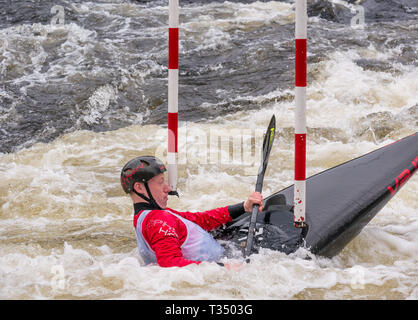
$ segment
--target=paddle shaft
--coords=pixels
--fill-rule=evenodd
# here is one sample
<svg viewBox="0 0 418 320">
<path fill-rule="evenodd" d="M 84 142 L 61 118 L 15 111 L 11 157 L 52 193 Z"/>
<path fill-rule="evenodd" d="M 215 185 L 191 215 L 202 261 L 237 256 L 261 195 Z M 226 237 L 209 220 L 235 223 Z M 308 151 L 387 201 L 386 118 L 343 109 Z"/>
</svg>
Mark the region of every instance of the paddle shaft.
<svg viewBox="0 0 418 320">
<path fill-rule="evenodd" d="M 259 206 L 258 204 L 254 204 L 252 210 L 251 218 L 249 226 L 247 241 L 245 251 L 245 255 L 246 257 L 250 255 L 252 248 L 253 241 L 256 222 Z M 262 163 L 263 169 L 258 176 L 257 179 L 256 187 L 255 191 L 261 193 L 262 189 L 263 182 L 266 165 L 265 167 Z"/>
<path fill-rule="evenodd" d="M 263 184 L 264 177 L 266 170 L 269 156 L 273 141 L 274 141 L 275 127 L 275 117 L 273 114 L 263 142 L 262 157 L 262 161 L 257 178 L 256 186 L 255 191 L 261 193 Z M 256 223 L 259 208 L 259 204 L 254 204 L 252 210 L 251 218 L 250 220 L 248 232 L 246 245 L 244 255 L 246 257 L 250 255 L 252 249 Z"/>
</svg>

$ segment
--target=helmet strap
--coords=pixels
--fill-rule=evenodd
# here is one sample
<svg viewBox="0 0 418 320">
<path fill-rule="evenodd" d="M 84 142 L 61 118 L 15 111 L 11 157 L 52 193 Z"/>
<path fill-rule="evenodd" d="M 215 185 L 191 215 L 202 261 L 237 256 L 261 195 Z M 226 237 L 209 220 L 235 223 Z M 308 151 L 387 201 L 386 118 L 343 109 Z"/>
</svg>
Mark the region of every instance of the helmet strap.
<svg viewBox="0 0 418 320">
<path fill-rule="evenodd" d="M 161 210 L 162 209 L 157 203 L 153 197 L 147 182 L 144 182 L 144 185 L 146 189 L 149 196 L 149 198 L 142 194 L 141 194 L 134 189 L 136 188 L 133 188 L 134 193 L 146 201 L 151 205 Z"/>
</svg>

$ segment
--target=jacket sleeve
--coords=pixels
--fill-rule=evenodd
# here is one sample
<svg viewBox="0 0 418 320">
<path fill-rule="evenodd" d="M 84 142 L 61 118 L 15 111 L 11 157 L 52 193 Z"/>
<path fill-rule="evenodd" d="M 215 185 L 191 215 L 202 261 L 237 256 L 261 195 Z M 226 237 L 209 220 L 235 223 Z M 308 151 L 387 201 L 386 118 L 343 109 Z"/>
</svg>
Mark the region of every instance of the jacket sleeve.
<svg viewBox="0 0 418 320">
<path fill-rule="evenodd" d="M 230 206 L 222 207 L 206 211 L 198 212 L 180 212 L 170 209 L 170 210 L 195 223 L 204 229 L 208 231 L 212 230 L 232 220 L 245 212 L 244 208 L 243 203 L 238 203 L 240 204 Z"/>
<path fill-rule="evenodd" d="M 157 212 L 151 217 L 147 217 L 143 223 L 143 236 L 155 253 L 158 265 L 162 267 L 182 267 L 194 263 L 199 265 L 200 261 L 196 261 L 185 259 L 181 251 L 181 246 L 186 238 L 187 234 L 187 229 L 183 222 L 169 213 Z"/>
</svg>

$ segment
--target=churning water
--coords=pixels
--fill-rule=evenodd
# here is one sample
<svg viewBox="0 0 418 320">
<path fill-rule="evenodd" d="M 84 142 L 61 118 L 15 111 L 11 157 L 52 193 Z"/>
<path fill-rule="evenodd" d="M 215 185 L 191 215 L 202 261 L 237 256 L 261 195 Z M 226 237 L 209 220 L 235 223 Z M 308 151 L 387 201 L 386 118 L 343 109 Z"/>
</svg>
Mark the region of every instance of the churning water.
<svg viewBox="0 0 418 320">
<path fill-rule="evenodd" d="M 328 259 L 313 256 L 309 261 L 301 251 L 289 255 L 264 249 L 239 271 L 229 271 L 213 263 L 166 269 L 156 266 L 144 266 L 139 256 L 133 227 L 131 202 L 122 192 L 119 182 L 120 169 L 126 161 L 140 154 L 155 154 L 164 159 L 166 146 L 168 1 L 108 0 L 104 1 L 0 0 L 0 299 L 386 299 L 418 299 L 418 181 L 416 175 L 338 256 Z M 254 188 L 259 161 L 260 142 L 271 115 L 276 114 L 278 130 L 262 192 L 267 196 L 293 183 L 294 69 L 294 1 L 180 1 L 179 182 L 180 198 L 171 198 L 168 206 L 181 210 L 205 210 L 242 201 Z M 374 150 L 418 130 L 418 8 L 413 0 L 308 1 L 307 176 Z M 236 137 L 241 137 L 244 143 L 234 143 Z"/>
</svg>

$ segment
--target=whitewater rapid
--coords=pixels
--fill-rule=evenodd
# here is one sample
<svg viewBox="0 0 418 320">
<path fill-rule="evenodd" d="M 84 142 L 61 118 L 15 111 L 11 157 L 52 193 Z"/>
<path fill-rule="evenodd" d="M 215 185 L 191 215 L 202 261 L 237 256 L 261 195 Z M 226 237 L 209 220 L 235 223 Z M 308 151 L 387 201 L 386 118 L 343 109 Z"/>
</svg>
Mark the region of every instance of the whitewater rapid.
<svg viewBox="0 0 418 320">
<path fill-rule="evenodd" d="M 102 3 L 61 1 L 66 10 L 65 24 L 56 26 L 49 23 L 51 6 L 40 7 L 49 15 L 48 19 L 3 25 L 0 36 L 2 86 L 0 90 L 0 115 L 2 138 L 0 161 L 0 299 L 418 299 L 418 293 L 418 214 L 418 179 L 415 175 L 341 253 L 332 259 L 313 256 L 308 261 L 302 249 L 291 255 L 264 249 L 239 271 L 231 271 L 212 263 L 169 269 L 144 265 L 138 253 L 132 221 L 133 209 L 129 198 L 123 194 L 119 180 L 120 170 L 127 160 L 142 154 L 155 154 L 166 160 L 166 56 L 167 9 L 164 2 L 107 1 Z M 276 115 L 277 133 L 264 182 L 263 194 L 267 196 L 293 183 L 293 156 L 294 100 L 292 47 L 294 16 L 292 2 L 190 2 L 181 8 L 179 148 L 179 198 L 171 197 L 167 206 L 181 210 L 203 210 L 237 203 L 243 200 L 255 186 L 262 136 L 272 114 Z M 412 20 L 367 21 L 364 29 L 352 28 L 347 21 L 337 22 L 313 15 L 309 18 L 307 112 L 307 177 L 388 144 L 418 130 L 418 70 L 415 55 L 408 52 L 418 45 L 410 39 L 416 34 L 417 23 Z M 234 261 L 244 262 L 238 253 Z"/>
</svg>

